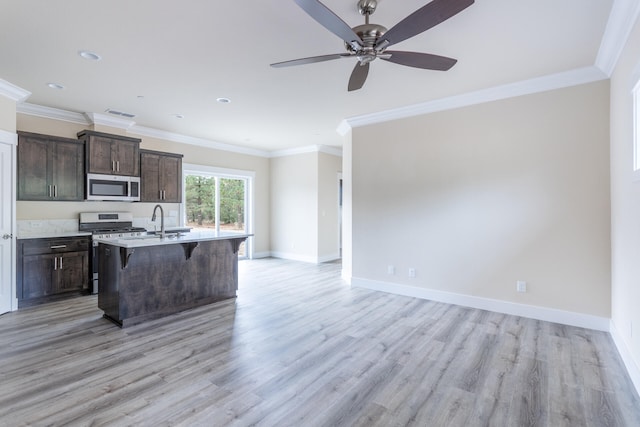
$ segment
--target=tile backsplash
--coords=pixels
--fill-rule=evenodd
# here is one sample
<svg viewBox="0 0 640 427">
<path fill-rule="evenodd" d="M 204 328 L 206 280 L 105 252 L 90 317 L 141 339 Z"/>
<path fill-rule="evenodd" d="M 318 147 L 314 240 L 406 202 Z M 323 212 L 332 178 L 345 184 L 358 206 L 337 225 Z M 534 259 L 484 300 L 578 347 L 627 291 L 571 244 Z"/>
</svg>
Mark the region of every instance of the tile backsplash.
<svg viewBox="0 0 640 427">
<path fill-rule="evenodd" d="M 19 236 L 39 235 L 44 233 L 61 234 L 76 232 L 78 231 L 78 219 L 74 220 L 17 220 L 16 222 L 17 232 Z"/>
</svg>

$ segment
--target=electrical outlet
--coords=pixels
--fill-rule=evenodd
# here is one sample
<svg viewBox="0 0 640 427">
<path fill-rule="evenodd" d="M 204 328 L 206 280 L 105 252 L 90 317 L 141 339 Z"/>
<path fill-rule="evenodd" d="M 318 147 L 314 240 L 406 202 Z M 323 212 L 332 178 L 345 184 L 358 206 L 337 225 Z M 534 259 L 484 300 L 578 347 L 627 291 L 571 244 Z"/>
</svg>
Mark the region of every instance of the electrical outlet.
<svg viewBox="0 0 640 427">
<path fill-rule="evenodd" d="M 388 265 L 387 272 L 388 274 L 393 275 L 395 274 L 395 267 L 392 265 Z"/>
<path fill-rule="evenodd" d="M 414 278 L 412 277 L 416 277 L 416 272 L 415 268 L 409 268 L 408 272 L 408 276 Z"/>
<path fill-rule="evenodd" d="M 520 281 L 520 280 L 516 282 L 516 288 L 517 292 L 523 293 L 527 292 L 527 283 L 524 281 Z"/>
</svg>

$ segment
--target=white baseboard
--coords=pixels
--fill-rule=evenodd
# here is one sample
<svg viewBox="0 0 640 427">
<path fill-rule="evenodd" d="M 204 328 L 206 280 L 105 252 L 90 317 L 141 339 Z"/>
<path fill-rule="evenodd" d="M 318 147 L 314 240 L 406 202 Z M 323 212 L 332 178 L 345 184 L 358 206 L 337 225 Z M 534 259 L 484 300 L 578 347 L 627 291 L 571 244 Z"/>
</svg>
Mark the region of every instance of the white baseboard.
<svg viewBox="0 0 640 427">
<path fill-rule="evenodd" d="M 622 335 L 616 327 L 612 319 L 610 325 L 610 334 L 627 370 L 630 378 L 635 387 L 636 391 L 640 394 L 640 369 L 630 349 Z"/>
<path fill-rule="evenodd" d="M 271 252 L 270 255 L 275 258 L 287 259 L 288 260 L 298 261 L 316 264 L 327 262 L 334 261 L 341 258 L 339 254 L 328 255 L 321 257 L 316 257 L 290 253 L 280 252 Z"/>
<path fill-rule="evenodd" d="M 296 261 L 298 261 L 317 264 L 318 262 L 317 258 L 315 257 L 297 254 L 292 253 L 288 253 L 276 251 L 272 251 L 271 254 L 272 257 Z"/>
<path fill-rule="evenodd" d="M 335 253 L 333 254 L 327 255 L 319 257 L 318 258 L 318 262 L 316 263 L 322 263 L 335 261 L 341 259 L 341 257 L 339 253 Z"/>
<path fill-rule="evenodd" d="M 267 251 L 265 252 L 254 252 L 252 258 L 252 259 L 256 259 L 267 258 L 271 257 L 271 252 Z"/>
<path fill-rule="evenodd" d="M 496 312 L 579 327 L 608 332 L 610 327 L 610 319 L 602 317 L 543 307 L 514 303 L 505 301 L 453 293 L 406 285 L 352 277 L 351 286 L 424 299 Z"/>
</svg>

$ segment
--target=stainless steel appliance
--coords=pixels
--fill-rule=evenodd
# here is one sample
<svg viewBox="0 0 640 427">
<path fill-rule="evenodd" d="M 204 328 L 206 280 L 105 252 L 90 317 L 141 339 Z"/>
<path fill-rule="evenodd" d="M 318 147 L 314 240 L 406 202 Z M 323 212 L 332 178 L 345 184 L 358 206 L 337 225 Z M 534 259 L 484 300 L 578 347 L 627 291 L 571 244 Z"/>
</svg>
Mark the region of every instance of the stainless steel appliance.
<svg viewBox="0 0 640 427">
<path fill-rule="evenodd" d="M 96 174 L 87 174 L 87 190 L 86 200 L 109 201 L 140 201 L 140 177 Z"/>
<path fill-rule="evenodd" d="M 91 232 L 94 239 L 92 241 L 92 252 L 91 267 L 93 279 L 92 293 L 97 294 L 99 285 L 98 268 L 99 261 L 97 248 L 98 243 L 94 238 L 110 239 L 116 239 L 122 237 L 140 236 L 146 234 L 146 229 L 141 227 L 132 227 L 133 217 L 130 212 L 86 212 L 80 213 L 79 224 L 79 230 Z"/>
</svg>

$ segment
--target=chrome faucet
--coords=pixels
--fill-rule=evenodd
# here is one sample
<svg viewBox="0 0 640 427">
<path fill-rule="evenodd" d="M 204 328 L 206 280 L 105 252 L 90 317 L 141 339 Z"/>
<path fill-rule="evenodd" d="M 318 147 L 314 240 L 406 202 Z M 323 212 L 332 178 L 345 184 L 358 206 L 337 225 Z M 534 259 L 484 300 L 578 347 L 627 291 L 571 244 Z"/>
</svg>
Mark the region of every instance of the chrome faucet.
<svg viewBox="0 0 640 427">
<path fill-rule="evenodd" d="M 160 238 L 165 238 L 164 216 L 164 212 L 162 206 L 158 203 L 154 208 L 152 216 L 151 221 L 156 221 L 156 212 L 158 208 L 160 208 L 161 220 L 161 227 Z"/>
</svg>

